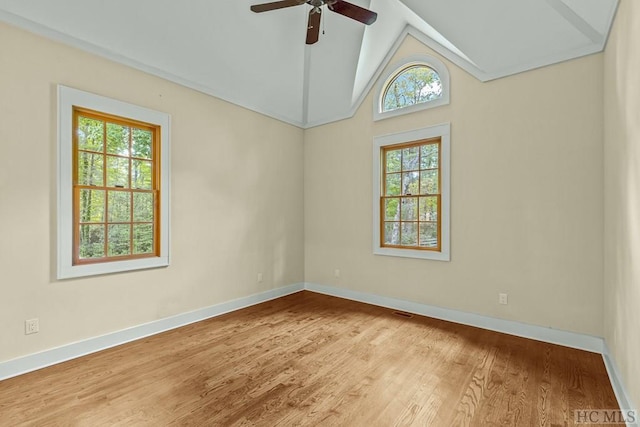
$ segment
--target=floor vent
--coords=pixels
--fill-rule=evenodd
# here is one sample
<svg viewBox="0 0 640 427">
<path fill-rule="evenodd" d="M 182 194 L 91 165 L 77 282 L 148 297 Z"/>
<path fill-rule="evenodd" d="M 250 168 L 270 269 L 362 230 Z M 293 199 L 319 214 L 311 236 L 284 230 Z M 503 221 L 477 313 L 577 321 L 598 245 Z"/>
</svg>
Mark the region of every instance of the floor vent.
<svg viewBox="0 0 640 427">
<path fill-rule="evenodd" d="M 404 312 L 396 311 L 394 311 L 393 314 L 401 317 L 408 318 L 412 318 L 413 316 L 412 314 Z"/>
</svg>

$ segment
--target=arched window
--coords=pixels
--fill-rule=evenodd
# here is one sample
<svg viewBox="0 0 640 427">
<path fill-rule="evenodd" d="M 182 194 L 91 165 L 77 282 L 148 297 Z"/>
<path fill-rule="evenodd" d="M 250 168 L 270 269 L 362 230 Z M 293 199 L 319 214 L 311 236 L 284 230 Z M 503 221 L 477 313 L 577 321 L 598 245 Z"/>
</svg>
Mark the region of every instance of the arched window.
<svg viewBox="0 0 640 427">
<path fill-rule="evenodd" d="M 399 71 L 392 79 L 386 87 L 382 98 L 381 107 L 382 112 L 390 111 L 421 103 L 429 102 L 438 99 L 442 97 L 442 83 L 439 74 L 432 68 L 423 64 L 411 65 Z"/>
<path fill-rule="evenodd" d="M 374 112 L 374 119 L 377 120 L 417 111 L 438 106 L 449 104 L 449 77 L 448 72 L 444 64 L 436 58 L 423 55 L 422 56 L 409 58 L 387 69 L 379 85 Z"/>
</svg>

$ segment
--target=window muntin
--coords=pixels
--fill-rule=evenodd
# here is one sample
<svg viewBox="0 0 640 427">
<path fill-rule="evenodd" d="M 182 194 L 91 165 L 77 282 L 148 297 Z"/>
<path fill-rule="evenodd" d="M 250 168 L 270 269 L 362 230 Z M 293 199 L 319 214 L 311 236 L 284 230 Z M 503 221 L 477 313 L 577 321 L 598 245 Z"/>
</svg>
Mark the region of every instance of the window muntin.
<svg viewBox="0 0 640 427">
<path fill-rule="evenodd" d="M 156 160 L 160 158 L 159 127 L 90 110 L 74 108 L 73 113 L 73 196 L 74 230 L 73 265 L 160 255 L 160 240 L 158 201 L 160 194 L 159 164 Z"/>
<path fill-rule="evenodd" d="M 385 85 L 380 108 L 381 112 L 386 112 L 408 107 L 413 105 L 430 102 L 441 98 L 443 94 L 443 86 L 438 72 L 431 67 L 425 64 L 413 64 L 399 70 L 392 79 Z"/>
<path fill-rule="evenodd" d="M 380 200 L 380 247 L 403 248 L 422 250 L 441 251 L 441 228 L 440 157 L 441 138 L 432 139 L 381 147 L 382 171 L 382 180 Z"/>
<path fill-rule="evenodd" d="M 118 100 L 59 85 L 58 90 L 58 157 L 57 180 L 57 279 L 64 279 L 169 266 L 170 258 L 170 151 L 171 119 L 169 114 Z M 154 246 L 152 255 L 148 244 L 133 244 L 134 252 L 131 256 L 122 255 L 123 248 L 114 247 L 111 254 L 121 254 L 112 257 L 106 262 L 97 262 L 95 257 L 80 263 L 74 262 L 74 248 L 78 247 L 75 218 L 81 218 L 74 210 L 74 203 L 78 204 L 79 209 L 80 197 L 90 197 L 102 203 L 85 203 L 87 225 L 96 225 L 89 228 L 89 243 L 105 246 L 101 239 L 107 237 L 109 223 L 117 227 L 112 232 L 112 237 L 123 237 L 117 241 L 127 247 L 125 228 L 129 223 L 128 234 L 137 234 L 139 242 L 153 242 Z M 89 123 L 98 127 L 92 131 L 126 134 L 127 128 L 135 142 L 129 143 L 123 135 L 121 140 L 106 145 L 106 136 L 80 140 L 81 151 L 76 149 L 77 137 L 74 127 L 74 110 L 80 110 L 86 113 L 99 112 L 98 116 L 107 116 L 108 120 L 98 117 L 104 124 Z M 136 138 L 136 132 L 147 132 L 155 129 L 153 151 L 148 151 L 149 144 L 144 139 Z M 133 210 L 133 220 L 131 208 L 137 203 L 129 197 L 127 203 L 117 197 L 128 194 L 138 198 L 137 205 L 146 207 Z M 88 161 L 94 160 L 93 168 L 79 169 L 78 162 L 83 157 Z M 78 194 L 75 187 L 80 174 L 85 188 L 79 188 L 86 194 Z M 109 204 L 107 191 L 112 191 L 112 207 L 111 211 L 105 206 Z M 156 229 L 149 230 L 149 218 L 152 214 Z M 149 161 L 153 163 L 152 170 L 148 171 Z M 153 240 L 149 238 L 150 230 L 153 235 Z M 110 175 L 106 172 L 110 167 L 112 171 Z M 139 235 L 147 233 L 146 239 Z M 136 174 L 136 167 L 141 171 Z"/>
<path fill-rule="evenodd" d="M 382 135 L 374 137 L 372 157 L 373 163 L 372 233 L 373 253 L 377 255 L 402 257 L 442 261 L 450 261 L 451 237 L 450 207 L 451 203 L 450 157 L 451 153 L 451 131 L 449 122 L 423 128 L 391 134 Z M 384 222 L 405 222 L 405 243 L 412 243 L 403 245 L 385 244 Z M 385 211 L 381 199 L 395 197 L 399 199 L 397 203 L 401 210 L 400 199 L 401 195 L 418 198 L 418 204 L 409 202 L 404 215 L 393 210 L 398 206 L 391 206 L 389 212 Z M 437 144 L 437 167 L 439 178 L 435 179 L 436 160 L 435 151 L 435 145 L 431 145 L 429 152 L 418 153 L 418 165 L 416 170 L 415 150 L 409 150 L 407 159 L 401 157 L 403 153 L 393 150 L 409 148 L 424 143 Z M 436 235 L 429 234 L 427 225 L 437 221 Z M 424 223 L 423 246 L 420 248 L 419 222 Z M 419 197 L 434 197 L 430 205 L 424 199 L 421 210 L 419 204 Z M 402 242 L 402 238 L 396 237 L 390 243 Z M 419 177 L 421 171 L 424 178 L 416 181 L 416 171 Z M 388 163 L 385 152 L 389 152 L 390 158 Z M 405 173 L 404 190 L 402 179 Z M 413 247 L 417 239 L 418 247 Z M 418 230 L 414 233 L 416 226 Z"/>
</svg>

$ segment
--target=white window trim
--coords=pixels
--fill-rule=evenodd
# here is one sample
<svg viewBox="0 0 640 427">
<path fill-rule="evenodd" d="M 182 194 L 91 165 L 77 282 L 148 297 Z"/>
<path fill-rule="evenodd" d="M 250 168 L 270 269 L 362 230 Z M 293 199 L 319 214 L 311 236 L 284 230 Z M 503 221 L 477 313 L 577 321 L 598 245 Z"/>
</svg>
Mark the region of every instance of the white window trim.
<svg viewBox="0 0 640 427">
<path fill-rule="evenodd" d="M 450 123 L 433 126 L 405 132 L 375 137 L 373 144 L 373 254 L 382 255 L 426 259 L 444 261 L 450 261 Z M 441 251 L 392 248 L 382 247 L 380 243 L 380 201 L 382 184 L 381 179 L 381 169 L 382 165 L 381 152 L 382 147 L 432 138 L 441 137 L 440 169 L 441 179 Z"/>
<path fill-rule="evenodd" d="M 448 70 L 444 63 L 437 58 L 429 55 L 415 55 L 406 58 L 386 68 L 378 82 L 374 99 L 373 117 L 374 121 L 395 117 L 445 105 L 450 104 L 450 78 Z M 438 99 L 384 112 L 382 110 L 384 93 L 386 88 L 401 70 L 414 65 L 421 65 L 430 67 L 437 72 L 440 78 L 442 86 L 442 96 Z"/>
<path fill-rule="evenodd" d="M 57 198 L 57 278 L 63 279 L 169 266 L 169 233 L 170 167 L 169 150 L 170 126 L 170 115 L 131 104 L 60 85 L 58 85 L 58 165 Z M 133 119 L 161 127 L 161 156 L 160 160 L 161 174 L 160 233 L 160 257 L 147 258 L 80 265 L 73 265 L 73 199 L 72 195 L 73 141 L 72 137 L 73 127 L 73 106 L 81 107 L 112 115 Z"/>
</svg>

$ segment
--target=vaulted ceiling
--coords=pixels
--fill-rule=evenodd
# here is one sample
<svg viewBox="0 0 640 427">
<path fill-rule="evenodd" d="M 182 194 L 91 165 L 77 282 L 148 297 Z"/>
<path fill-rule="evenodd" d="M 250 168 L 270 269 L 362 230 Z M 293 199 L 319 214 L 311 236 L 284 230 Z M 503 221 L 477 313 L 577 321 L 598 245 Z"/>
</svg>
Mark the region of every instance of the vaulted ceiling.
<svg viewBox="0 0 640 427">
<path fill-rule="evenodd" d="M 619 0 L 352 0 L 355 4 L 378 12 L 378 20 L 369 27 L 335 13 L 324 10 L 320 41 L 313 45 L 305 45 L 308 4 L 257 14 L 250 11 L 250 5 L 264 2 L 259 0 L 0 0 L 0 19 L 29 30 L 134 67 L 300 127 L 309 127 L 351 117 L 403 39 L 410 34 L 483 82 L 600 51 L 604 48 Z"/>
</svg>

